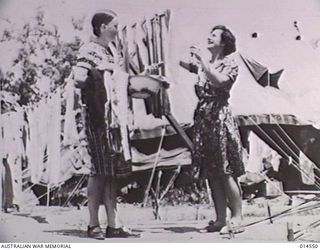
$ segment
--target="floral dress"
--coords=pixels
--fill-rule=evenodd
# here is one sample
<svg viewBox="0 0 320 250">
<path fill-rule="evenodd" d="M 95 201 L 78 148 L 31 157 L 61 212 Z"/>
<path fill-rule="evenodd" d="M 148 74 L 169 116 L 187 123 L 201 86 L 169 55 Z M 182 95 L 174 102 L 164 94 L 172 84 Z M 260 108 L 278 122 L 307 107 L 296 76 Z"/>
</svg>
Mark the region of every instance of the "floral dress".
<svg viewBox="0 0 320 250">
<path fill-rule="evenodd" d="M 195 92 L 199 99 L 197 107 L 194 114 L 194 132 L 193 139 L 194 143 L 193 164 L 197 169 L 200 169 L 200 177 L 207 178 L 220 177 L 223 175 L 231 175 L 238 177 L 244 173 L 244 167 L 242 159 L 242 150 L 238 128 L 232 116 L 228 101 L 231 88 L 237 77 L 238 73 L 238 67 L 233 59 L 226 57 L 217 65 L 209 65 L 216 68 L 219 72 L 227 75 L 231 80 L 232 84 L 229 83 L 218 88 L 212 85 L 202 70 L 199 70 L 199 80 L 195 87 Z"/>
</svg>

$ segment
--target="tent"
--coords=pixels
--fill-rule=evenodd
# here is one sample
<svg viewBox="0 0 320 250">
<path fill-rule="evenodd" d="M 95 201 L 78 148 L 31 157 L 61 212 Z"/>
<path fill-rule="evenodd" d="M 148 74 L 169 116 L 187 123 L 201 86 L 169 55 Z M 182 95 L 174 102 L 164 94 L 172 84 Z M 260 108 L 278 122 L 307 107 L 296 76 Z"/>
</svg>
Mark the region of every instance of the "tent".
<svg viewBox="0 0 320 250">
<path fill-rule="evenodd" d="M 241 55 L 238 59 L 238 63 L 240 66 L 240 72 L 238 81 L 233 89 L 231 103 L 233 110 L 242 133 L 244 144 L 246 144 L 244 135 L 248 131 L 252 131 L 256 134 L 282 157 L 288 161 L 293 161 L 292 169 L 295 168 L 296 190 L 311 189 L 319 190 L 319 184 L 318 174 L 315 175 L 316 180 L 314 180 L 315 185 L 304 185 L 301 179 L 311 179 L 307 176 L 312 176 L 318 171 L 317 160 L 314 153 L 312 157 L 304 148 L 303 144 L 310 138 L 311 134 L 319 136 L 319 131 L 312 126 L 312 122 L 304 118 L 302 111 L 288 95 L 277 89 L 271 86 L 264 87 L 257 83 L 255 76 L 251 71 L 250 66 L 247 71 L 245 66 L 249 66 L 245 56 Z M 309 163 L 314 165 L 313 170 L 308 169 L 313 173 L 306 171 L 300 163 L 301 157 L 305 156 L 307 153 L 309 158 L 305 157 Z M 306 130 L 311 132 L 308 134 L 301 134 Z M 247 93 L 244 95 L 240 93 Z"/>
</svg>

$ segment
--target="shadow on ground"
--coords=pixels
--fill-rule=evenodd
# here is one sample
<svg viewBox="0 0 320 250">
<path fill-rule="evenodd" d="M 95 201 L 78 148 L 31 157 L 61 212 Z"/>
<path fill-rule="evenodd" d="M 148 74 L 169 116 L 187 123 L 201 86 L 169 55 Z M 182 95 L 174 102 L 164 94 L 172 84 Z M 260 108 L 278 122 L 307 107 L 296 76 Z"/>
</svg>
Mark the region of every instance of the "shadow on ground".
<svg viewBox="0 0 320 250">
<path fill-rule="evenodd" d="M 82 238 L 88 238 L 87 233 L 87 231 L 85 231 L 77 229 L 62 229 L 60 230 L 47 230 L 42 232 L 44 232 L 53 234 L 62 236 L 66 236 Z M 144 232 L 141 230 L 130 230 L 134 233 L 139 233 Z"/>
<path fill-rule="evenodd" d="M 192 227 L 168 227 L 164 228 L 164 230 L 169 231 L 176 233 L 182 233 L 195 232 L 199 232 L 200 234 L 200 230 L 198 228 Z"/>
<path fill-rule="evenodd" d="M 14 213 L 13 215 L 19 216 L 27 218 L 31 218 L 35 220 L 39 223 L 43 223 L 48 224 L 48 223 L 45 217 L 43 216 L 34 216 L 28 213 Z"/>
<path fill-rule="evenodd" d="M 69 229 L 67 230 L 64 229 L 60 230 L 48 230 L 43 232 L 55 234 L 57 235 L 68 236 L 83 238 L 88 238 L 87 233 L 86 231 L 74 229 Z"/>
</svg>

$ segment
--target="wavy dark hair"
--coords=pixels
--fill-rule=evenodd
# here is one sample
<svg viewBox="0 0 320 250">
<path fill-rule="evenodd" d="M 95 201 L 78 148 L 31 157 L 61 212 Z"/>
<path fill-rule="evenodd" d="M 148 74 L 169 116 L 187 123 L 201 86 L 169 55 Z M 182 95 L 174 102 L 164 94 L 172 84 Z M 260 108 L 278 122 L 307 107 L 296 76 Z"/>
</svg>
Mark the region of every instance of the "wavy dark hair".
<svg viewBox="0 0 320 250">
<path fill-rule="evenodd" d="M 211 33 L 216 30 L 220 30 L 224 31 L 221 34 L 221 39 L 225 46 L 223 52 L 224 56 L 231 54 L 236 51 L 236 39 L 232 32 L 225 26 L 223 25 L 218 25 L 214 27 L 213 27 L 211 31 Z"/>
<path fill-rule="evenodd" d="M 94 14 L 91 21 L 92 26 L 94 35 L 96 35 L 98 38 L 100 35 L 100 28 L 102 24 L 106 24 L 107 25 L 117 16 L 116 13 L 110 10 L 103 10 Z"/>
</svg>

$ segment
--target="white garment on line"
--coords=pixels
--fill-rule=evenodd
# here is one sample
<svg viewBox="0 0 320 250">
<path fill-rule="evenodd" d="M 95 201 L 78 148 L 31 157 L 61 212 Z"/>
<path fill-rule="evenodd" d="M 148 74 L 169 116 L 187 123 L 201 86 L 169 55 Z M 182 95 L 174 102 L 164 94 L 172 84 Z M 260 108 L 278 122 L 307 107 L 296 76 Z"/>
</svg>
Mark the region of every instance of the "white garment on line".
<svg viewBox="0 0 320 250">
<path fill-rule="evenodd" d="M 106 115 L 111 106 L 111 112 L 112 116 L 111 120 L 111 127 L 120 127 L 121 137 L 121 142 L 123 150 L 124 157 L 126 161 L 131 159 L 131 154 L 130 150 L 129 141 L 128 125 L 132 123 L 132 113 L 130 113 L 128 98 L 128 79 L 129 75 L 117 68 L 112 75 L 107 71 L 104 72 L 104 81 L 108 96 L 108 100 L 106 104 Z M 109 120 L 105 122 L 110 122 Z"/>
<path fill-rule="evenodd" d="M 77 131 L 76 119 L 76 115 L 77 111 L 74 109 L 75 101 L 75 95 L 78 90 L 75 87 L 75 83 L 73 77 L 72 73 L 66 81 L 66 85 L 64 94 L 64 98 L 66 101 L 66 108 L 65 121 L 63 131 L 63 144 L 64 146 L 77 145 L 80 143 L 79 133 Z"/>
<path fill-rule="evenodd" d="M 301 171 L 302 182 L 307 185 L 314 185 L 315 183 L 315 175 L 314 170 L 316 167 L 316 165 L 301 151 L 300 150 L 299 159 Z"/>
<path fill-rule="evenodd" d="M 280 161 L 279 161 L 281 157 L 280 156 L 277 152 L 272 149 L 262 140 L 254 133 L 250 131 L 249 138 L 249 157 L 247 163 L 245 167 L 245 170 L 249 172 L 256 173 L 262 172 L 264 170 L 264 166 L 263 161 L 264 158 L 271 163 L 274 170 L 278 171 Z"/>
<path fill-rule="evenodd" d="M 13 204 L 20 204 L 21 200 L 22 190 L 22 170 L 21 157 L 25 154 L 23 145 L 22 134 L 22 128 L 24 124 L 23 115 L 23 110 L 20 108 L 16 108 L 17 111 L 11 111 L 1 115 L 1 152 L 2 158 L 7 158 L 10 167 L 12 179 L 14 197 Z"/>
<path fill-rule="evenodd" d="M 48 122 L 48 129 L 47 146 L 48 160 L 47 164 L 48 170 L 48 184 L 51 186 L 56 186 L 66 181 L 62 179 L 63 173 L 65 171 L 61 163 L 61 119 L 62 121 L 61 112 L 61 97 L 60 88 L 57 88 L 56 93 L 53 94 L 49 100 L 48 103 L 50 111 L 50 116 Z"/>
</svg>

